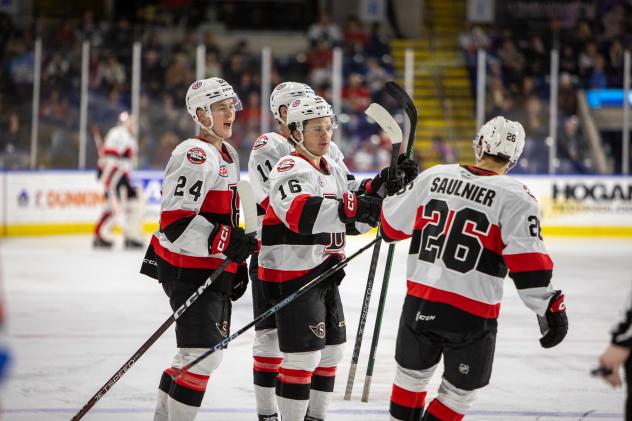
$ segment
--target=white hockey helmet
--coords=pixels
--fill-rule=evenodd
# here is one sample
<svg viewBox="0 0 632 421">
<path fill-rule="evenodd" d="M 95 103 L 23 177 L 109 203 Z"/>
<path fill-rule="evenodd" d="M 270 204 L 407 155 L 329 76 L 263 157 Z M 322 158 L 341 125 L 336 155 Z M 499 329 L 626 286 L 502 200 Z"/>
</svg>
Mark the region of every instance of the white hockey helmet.
<svg viewBox="0 0 632 421">
<path fill-rule="evenodd" d="M 484 153 L 507 159 L 510 161 L 510 170 L 516 164 L 523 150 L 525 143 L 525 132 L 523 126 L 518 122 L 508 120 L 501 116 L 497 116 L 485 123 L 479 131 L 473 142 L 475 155 L 478 162 L 482 158 Z"/>
<path fill-rule="evenodd" d="M 303 134 L 304 128 L 304 122 L 308 120 L 324 117 L 331 117 L 333 129 L 337 128 L 337 120 L 332 108 L 322 97 L 314 95 L 294 99 L 290 104 L 287 114 L 287 124 L 290 131 L 297 130 Z M 296 140 L 291 133 L 290 138 L 297 146 L 301 146 L 311 157 L 317 157 L 304 147 L 304 138 L 300 141 Z"/>
<path fill-rule="evenodd" d="M 336 116 L 334 115 L 332 107 L 320 96 L 314 95 L 294 99 L 290 104 L 287 115 L 287 122 L 288 126 L 293 125 L 292 129 L 296 129 L 303 133 L 303 124 L 305 121 L 322 117 L 331 117 L 333 125 L 336 125 Z"/>
<path fill-rule="evenodd" d="M 238 111 L 242 109 L 241 101 L 229 83 L 222 79 L 217 77 L 205 79 L 199 80 L 191 84 L 187 92 L 185 100 L 188 113 L 190 114 L 194 121 L 202 126 L 197 116 L 196 109 L 201 108 L 210 118 L 210 106 L 215 103 L 227 99 L 233 99 L 235 108 Z"/>
<path fill-rule="evenodd" d="M 306 96 L 314 96 L 315 94 L 314 90 L 306 84 L 295 82 L 283 82 L 276 86 L 272 92 L 269 99 L 270 109 L 275 119 L 282 123 L 286 123 L 282 119 L 280 112 L 280 107 L 284 106 L 288 108 L 294 99 Z"/>
</svg>

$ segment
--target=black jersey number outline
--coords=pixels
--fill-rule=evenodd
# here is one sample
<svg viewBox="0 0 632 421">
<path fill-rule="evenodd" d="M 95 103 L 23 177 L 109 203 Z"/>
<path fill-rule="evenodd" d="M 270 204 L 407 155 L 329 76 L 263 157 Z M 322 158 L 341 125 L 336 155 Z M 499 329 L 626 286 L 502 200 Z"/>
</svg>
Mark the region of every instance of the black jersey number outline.
<svg viewBox="0 0 632 421">
<path fill-rule="evenodd" d="M 268 178 L 269 172 L 273 169 L 271 164 L 269 160 L 264 161 L 265 168 L 266 166 L 268 170 L 267 175 L 263 168 L 261 164 L 258 164 L 256 168 L 257 170 L 260 174 L 264 183 L 268 181 L 269 177 Z"/>
<path fill-rule="evenodd" d="M 432 198 L 423 208 L 423 217 L 433 219 L 423 227 L 419 238 L 411 243 L 411 253 L 419 253 L 419 259 L 433 264 L 437 259 L 441 259 L 447 268 L 462 273 L 466 273 L 478 267 L 483 248 L 481 241 L 473 232 L 488 236 L 491 225 L 488 215 L 472 208 L 464 208 L 457 211 L 450 210 L 446 201 Z M 468 226 L 470 233 L 466 232 Z"/>
<path fill-rule="evenodd" d="M 201 195 L 202 181 L 197 179 L 189 189 L 188 192 L 190 194 L 194 197 L 194 201 L 197 201 Z M 185 176 L 179 176 L 177 184 L 174 192 L 174 196 L 184 196 L 184 192 L 183 190 L 187 184 L 187 180 Z"/>
</svg>

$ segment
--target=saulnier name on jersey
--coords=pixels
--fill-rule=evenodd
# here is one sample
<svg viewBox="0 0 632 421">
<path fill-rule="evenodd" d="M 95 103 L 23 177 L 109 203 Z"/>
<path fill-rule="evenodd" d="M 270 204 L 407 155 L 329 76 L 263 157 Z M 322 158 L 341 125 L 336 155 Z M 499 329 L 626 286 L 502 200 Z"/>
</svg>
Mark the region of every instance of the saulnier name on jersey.
<svg viewBox="0 0 632 421">
<path fill-rule="evenodd" d="M 554 293 L 551 283 L 553 264 L 541 239 L 539 205 L 526 186 L 514 179 L 472 167 L 457 165 L 439 165 L 424 171 L 399 194 L 384 200 L 382 211 L 382 233 L 389 240 L 399 240 L 412 237 L 408 260 L 407 277 L 408 294 L 419 298 L 424 306 L 422 317 L 436 316 L 436 320 L 443 318 L 449 331 L 449 315 L 455 312 L 473 325 L 480 326 L 498 317 L 503 291 L 503 281 L 508 272 L 513 280 L 524 303 L 537 314 L 544 315 L 550 298 Z"/>
<path fill-rule="evenodd" d="M 196 138 L 191 138 L 178 145 L 172 154 L 166 167 L 162 190 L 160 222 L 160 228 L 153 236 L 151 242 L 158 260 L 158 270 L 164 272 L 160 279 L 198 279 L 202 281 L 208 277 L 211 271 L 221 265 L 225 258 L 224 254 L 209 254 L 208 239 L 216 224 L 222 224 L 234 227 L 238 225 L 239 217 L 239 201 L 237 189 L 240 173 L 238 154 L 232 146 L 224 141 L 221 152 L 210 144 Z M 230 290 L 230 283 L 226 276 L 226 285 L 222 285 L 222 277 L 214 283 L 214 288 Z M 236 272 L 237 264 L 231 263 L 224 271 L 230 274 Z"/>
<path fill-rule="evenodd" d="M 259 218 L 258 223 L 258 236 L 264 215 L 269 203 L 268 195 L 270 182 L 270 173 L 278 161 L 283 157 L 290 154 L 294 151 L 294 147 L 287 138 L 277 132 L 270 132 L 262 135 L 255 140 L 249 159 L 248 166 L 249 178 L 255 195 L 255 199 L 258 205 L 258 214 Z M 349 188 L 354 191 L 359 187 L 359 182 L 354 181 L 354 177 L 350 173 L 344 161 L 344 156 L 336 144 L 332 142 L 326 156 L 342 168 L 348 180 L 350 181 Z"/>
<path fill-rule="evenodd" d="M 306 277 L 322 272 L 344 257 L 345 233 L 355 234 L 368 231 L 370 226 L 363 224 L 352 224 L 348 226 L 341 221 L 338 213 L 339 201 L 348 190 L 347 172 L 330 159 L 323 157 L 319 168 L 305 158 L 296 154 L 291 154 L 280 159 L 269 175 L 269 203 L 263 221 L 259 259 L 259 278 L 267 290 L 275 297 L 295 291 L 307 282 Z"/>
</svg>

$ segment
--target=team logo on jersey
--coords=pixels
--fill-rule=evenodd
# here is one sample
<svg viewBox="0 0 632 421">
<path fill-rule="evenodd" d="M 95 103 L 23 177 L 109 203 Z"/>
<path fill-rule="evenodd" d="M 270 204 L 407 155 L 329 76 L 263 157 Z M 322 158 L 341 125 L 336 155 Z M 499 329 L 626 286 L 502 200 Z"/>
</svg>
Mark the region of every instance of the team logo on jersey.
<svg viewBox="0 0 632 421">
<path fill-rule="evenodd" d="M 325 332 L 326 334 L 325 327 L 325 322 L 321 322 L 314 326 L 309 325 L 309 327 L 313 334 L 317 337 L 321 339 L 325 338 Z"/>
<path fill-rule="evenodd" d="M 301 103 L 300 99 L 295 99 L 291 104 L 292 107 L 297 107 Z"/>
<path fill-rule="evenodd" d="M 222 177 L 228 177 L 228 170 L 226 166 L 225 165 L 221 165 L 219 168 L 219 175 Z"/>
<path fill-rule="evenodd" d="M 191 88 L 192 89 L 194 90 L 200 88 L 202 86 L 202 82 L 200 81 L 198 81 L 194 83 Z"/>
<path fill-rule="evenodd" d="M 220 323 L 216 323 L 216 327 L 222 337 L 227 337 L 228 335 L 228 321 L 222 321 L 220 325 Z"/>
<path fill-rule="evenodd" d="M 523 189 L 533 200 L 537 202 L 537 199 L 532 193 L 526 185 L 523 185 Z"/>
<path fill-rule="evenodd" d="M 287 171 L 291 169 L 295 166 L 295 161 L 291 158 L 285 158 L 277 164 L 277 168 L 278 172 L 283 172 Z"/>
<path fill-rule="evenodd" d="M 268 142 L 268 137 L 264 135 L 263 135 L 256 140 L 254 144 L 253 150 L 257 150 L 261 148 L 267 144 Z"/>
<path fill-rule="evenodd" d="M 187 151 L 187 158 L 191 163 L 196 164 L 201 164 L 205 162 L 206 160 L 206 154 L 203 149 L 196 147 L 192 148 Z"/>
</svg>

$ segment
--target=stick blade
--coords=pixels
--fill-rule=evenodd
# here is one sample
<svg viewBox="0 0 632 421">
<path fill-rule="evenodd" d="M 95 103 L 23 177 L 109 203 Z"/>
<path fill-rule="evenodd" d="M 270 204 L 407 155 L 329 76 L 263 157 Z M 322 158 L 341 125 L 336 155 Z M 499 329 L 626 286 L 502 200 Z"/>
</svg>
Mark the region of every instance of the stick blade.
<svg viewBox="0 0 632 421">
<path fill-rule="evenodd" d="M 376 103 L 371 103 L 365 111 L 365 114 L 373 119 L 388 136 L 392 144 L 401 144 L 403 137 L 402 130 L 390 113 L 382 106 Z"/>
<path fill-rule="evenodd" d="M 238 183 L 237 188 L 240 198 L 242 211 L 243 211 L 245 223 L 245 229 L 246 233 L 252 233 L 256 231 L 257 227 L 257 212 L 256 203 L 253 190 L 249 182 L 245 180 L 240 180 Z"/>
</svg>

